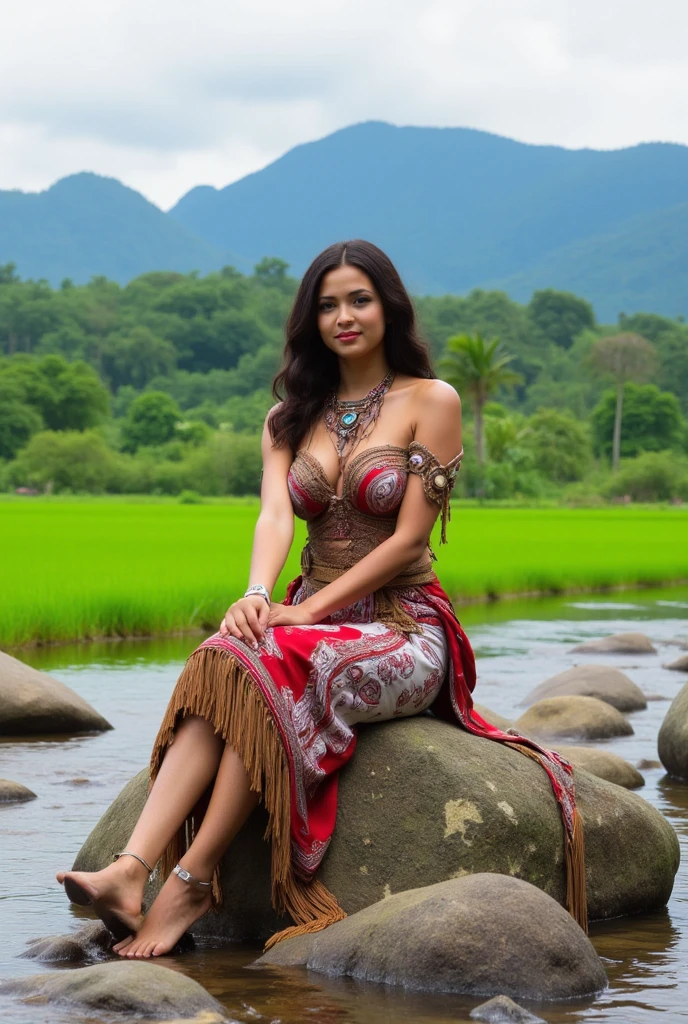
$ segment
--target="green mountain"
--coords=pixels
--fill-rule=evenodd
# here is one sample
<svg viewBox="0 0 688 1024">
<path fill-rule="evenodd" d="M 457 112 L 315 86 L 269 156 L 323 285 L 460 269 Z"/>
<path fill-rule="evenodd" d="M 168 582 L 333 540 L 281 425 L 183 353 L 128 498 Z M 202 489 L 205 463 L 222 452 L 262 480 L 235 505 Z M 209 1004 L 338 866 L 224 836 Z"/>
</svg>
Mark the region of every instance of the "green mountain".
<svg viewBox="0 0 688 1024">
<path fill-rule="evenodd" d="M 150 270 L 209 271 L 228 263 L 245 272 L 266 255 L 286 259 L 298 275 L 314 255 L 333 241 L 354 236 L 370 238 L 389 252 L 412 290 L 419 294 L 463 293 L 475 287 L 500 287 L 523 301 L 537 288 L 552 287 L 573 291 L 593 301 L 599 318 L 614 321 L 618 313 L 642 310 L 673 316 L 688 315 L 688 146 L 653 142 L 615 151 L 576 150 L 525 144 L 473 129 L 399 127 L 367 121 L 293 149 L 263 169 L 219 190 L 208 186 L 191 189 L 168 214 L 114 179 L 83 173 L 63 179 L 43 193 L 0 192 L 0 263 L 15 262 L 22 277 L 45 277 L 55 285 L 67 276 L 80 283 L 98 274 L 123 282 Z"/>
<path fill-rule="evenodd" d="M 243 253 L 251 263 L 266 254 L 283 256 L 299 274 L 315 253 L 334 240 L 358 236 L 370 238 L 389 252 L 413 290 L 420 293 L 462 292 L 497 281 L 520 297 L 533 288 L 555 285 L 594 299 L 599 316 L 614 319 L 618 311 L 646 309 L 670 315 L 688 312 L 688 253 L 684 233 L 676 229 L 672 209 L 688 201 L 688 147 L 663 143 L 644 144 L 616 151 L 571 150 L 550 146 L 533 146 L 471 129 L 398 127 L 372 121 L 349 127 L 318 141 L 296 147 L 269 166 L 222 189 L 194 188 L 169 212 L 176 220 L 214 245 Z M 643 235 L 650 245 L 643 260 Z"/>
<path fill-rule="evenodd" d="M 0 264 L 14 261 L 22 278 L 45 278 L 55 285 L 65 278 L 84 284 L 94 275 L 102 275 L 123 282 L 153 269 L 187 271 L 194 269 L 205 272 L 236 260 L 211 243 L 194 236 L 190 230 L 133 190 L 112 179 L 89 173 L 79 173 L 63 179 L 44 192 L 27 194 L 17 191 L 0 191 Z"/>
</svg>

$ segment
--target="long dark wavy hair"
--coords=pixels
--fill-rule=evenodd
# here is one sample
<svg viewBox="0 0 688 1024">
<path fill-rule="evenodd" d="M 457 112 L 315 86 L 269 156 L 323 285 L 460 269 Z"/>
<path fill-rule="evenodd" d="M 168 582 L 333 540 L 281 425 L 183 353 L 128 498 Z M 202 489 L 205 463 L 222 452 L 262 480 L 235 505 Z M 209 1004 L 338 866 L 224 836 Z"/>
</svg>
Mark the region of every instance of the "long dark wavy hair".
<svg viewBox="0 0 688 1024">
<path fill-rule="evenodd" d="M 318 329 L 318 302 L 321 282 L 325 274 L 342 265 L 352 265 L 367 274 L 380 296 L 387 325 L 383 342 L 387 363 L 394 372 L 424 378 L 435 378 L 428 347 L 418 335 L 413 305 L 396 269 L 387 255 L 375 245 L 365 240 L 356 239 L 332 244 L 315 258 L 303 276 L 287 323 L 283 366 L 273 381 L 273 395 L 282 402 L 270 417 L 269 426 L 273 443 L 277 446 L 287 443 L 294 452 L 306 431 L 322 413 L 328 393 L 339 385 L 339 369 L 337 357 L 324 343 Z"/>
</svg>

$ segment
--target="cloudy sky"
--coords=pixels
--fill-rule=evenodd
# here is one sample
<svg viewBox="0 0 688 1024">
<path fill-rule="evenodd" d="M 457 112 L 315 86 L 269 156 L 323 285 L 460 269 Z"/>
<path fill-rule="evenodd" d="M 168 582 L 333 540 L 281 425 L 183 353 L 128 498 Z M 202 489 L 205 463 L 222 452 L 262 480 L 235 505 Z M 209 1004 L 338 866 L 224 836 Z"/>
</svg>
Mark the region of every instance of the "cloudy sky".
<svg viewBox="0 0 688 1024">
<path fill-rule="evenodd" d="M 614 148 L 652 139 L 688 143 L 688 2 L 682 0 L 59 0 L 28 0 L 3 7 L 0 41 L 0 189 L 42 190 L 66 174 L 86 169 L 117 177 L 166 209 L 196 183 L 222 186 L 264 165 L 293 146 L 354 122 L 373 119 L 402 124 L 475 127 L 533 143 Z"/>
</svg>

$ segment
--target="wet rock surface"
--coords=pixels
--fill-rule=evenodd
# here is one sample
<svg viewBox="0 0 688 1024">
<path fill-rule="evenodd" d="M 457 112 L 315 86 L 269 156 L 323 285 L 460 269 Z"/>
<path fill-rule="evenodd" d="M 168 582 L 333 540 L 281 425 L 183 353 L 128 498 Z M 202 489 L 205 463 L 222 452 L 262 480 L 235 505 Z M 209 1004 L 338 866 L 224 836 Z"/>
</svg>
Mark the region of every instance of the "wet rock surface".
<svg viewBox="0 0 688 1024">
<path fill-rule="evenodd" d="M 0 779 L 0 804 L 23 802 L 35 799 L 37 794 L 24 785 L 11 780 L 4 779 Z"/>
<path fill-rule="evenodd" d="M 93 921 L 70 933 L 59 936 L 50 936 L 33 940 L 20 956 L 25 959 L 31 959 L 47 963 L 67 962 L 77 963 L 107 958 L 114 940 L 101 921 Z"/>
<path fill-rule="evenodd" d="M 68 687 L 44 673 L 40 672 L 0 651 L 0 736 L 31 736 L 63 734 L 68 735 L 78 733 L 110 730 L 111 726 L 95 709 Z"/>
<path fill-rule="evenodd" d="M 669 774 L 677 779 L 688 780 L 688 683 L 686 683 L 673 701 L 661 726 L 658 737 L 658 751 L 661 762 Z"/>
<path fill-rule="evenodd" d="M 533 705 L 514 722 L 514 729 L 523 731 L 526 736 L 555 740 L 559 738 L 571 738 L 589 740 L 597 740 L 633 734 L 633 729 L 629 721 L 618 711 L 610 705 L 594 697 L 580 696 L 557 696 L 544 699 Z"/>
<path fill-rule="evenodd" d="M 644 634 L 636 632 L 614 634 L 597 640 L 589 640 L 577 645 L 572 649 L 572 653 L 598 653 L 621 654 L 645 654 L 656 653 L 656 649 L 648 637 Z"/>
<path fill-rule="evenodd" d="M 580 695 L 597 698 L 622 712 L 631 712 L 647 708 L 647 700 L 641 689 L 624 673 L 613 667 L 601 665 L 580 665 L 553 676 L 532 690 L 522 702 L 523 706 L 529 706 L 543 699 L 558 696 Z"/>
<path fill-rule="evenodd" d="M 488 1022 L 488 1024 L 547 1024 L 544 1020 L 525 1009 L 506 996 L 502 995 L 495 997 L 475 1008 L 469 1014 L 471 1019 Z"/>
<path fill-rule="evenodd" d="M 477 874 L 393 895 L 310 937 L 305 941 L 284 940 L 257 961 L 259 965 L 300 965 L 331 976 L 347 976 L 424 991 L 486 995 L 498 993 L 518 998 L 565 999 L 600 992 L 607 984 L 606 974 L 590 941 L 566 910 L 539 889 L 520 880 L 501 874 Z"/>
<path fill-rule="evenodd" d="M 458 727 L 426 716 L 361 729 L 355 759 L 341 772 L 337 825 L 319 876 L 351 915 L 390 894 L 476 872 L 499 872 L 527 880 L 563 904 L 566 900 L 562 819 L 547 775 L 533 760 L 503 744 L 475 737 Z M 674 829 L 658 811 L 638 796 L 581 770 L 576 772 L 576 793 L 585 826 L 588 902 L 591 919 L 608 918 L 659 908 L 669 899 L 680 854 Z M 270 846 L 262 840 L 267 818 L 260 807 L 245 825 L 221 866 L 224 907 L 208 915 L 193 930 L 195 934 L 261 941 L 291 921 L 276 915 L 270 903 Z M 126 844 L 146 796 L 148 775 L 144 770 L 126 786 L 87 839 L 74 864 L 75 869 L 99 870 Z"/>
<path fill-rule="evenodd" d="M 593 775 L 630 790 L 642 787 L 645 783 L 644 778 L 638 769 L 618 755 L 611 752 L 592 747 L 574 746 L 557 746 L 557 750 L 576 768 L 581 768 Z"/>
<path fill-rule="evenodd" d="M 190 1019 L 205 1011 L 211 1011 L 226 1019 L 226 1014 L 222 1006 L 200 984 L 180 973 L 160 965 L 140 962 L 117 961 L 71 970 L 66 970 L 11 980 L 0 984 L 0 994 L 40 1000 L 50 1004 L 73 1007 L 98 1013 L 105 1012 L 161 1021 L 175 1018 Z"/>
</svg>

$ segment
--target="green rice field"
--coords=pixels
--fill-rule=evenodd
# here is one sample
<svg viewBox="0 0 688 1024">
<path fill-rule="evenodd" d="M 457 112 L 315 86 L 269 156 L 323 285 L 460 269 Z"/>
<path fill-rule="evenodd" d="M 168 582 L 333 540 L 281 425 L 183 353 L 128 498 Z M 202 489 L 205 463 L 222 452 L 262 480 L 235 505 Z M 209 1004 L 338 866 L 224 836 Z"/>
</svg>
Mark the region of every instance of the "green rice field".
<svg viewBox="0 0 688 1024">
<path fill-rule="evenodd" d="M 155 635 L 197 628 L 216 629 L 227 605 L 245 590 L 257 500 L 241 499 L 197 505 L 182 505 L 174 502 L 101 499 L 13 498 L 0 502 L 0 641 L 2 647 L 99 637 Z M 524 593 L 548 593 L 676 582 L 688 580 L 688 510 L 678 507 L 611 507 L 588 509 L 482 507 L 453 504 L 448 546 L 438 547 L 437 574 L 451 597 L 461 602 Z M 305 534 L 299 522 L 295 542 L 274 597 L 281 599 L 286 582 L 299 572 L 299 553 Z"/>
</svg>

